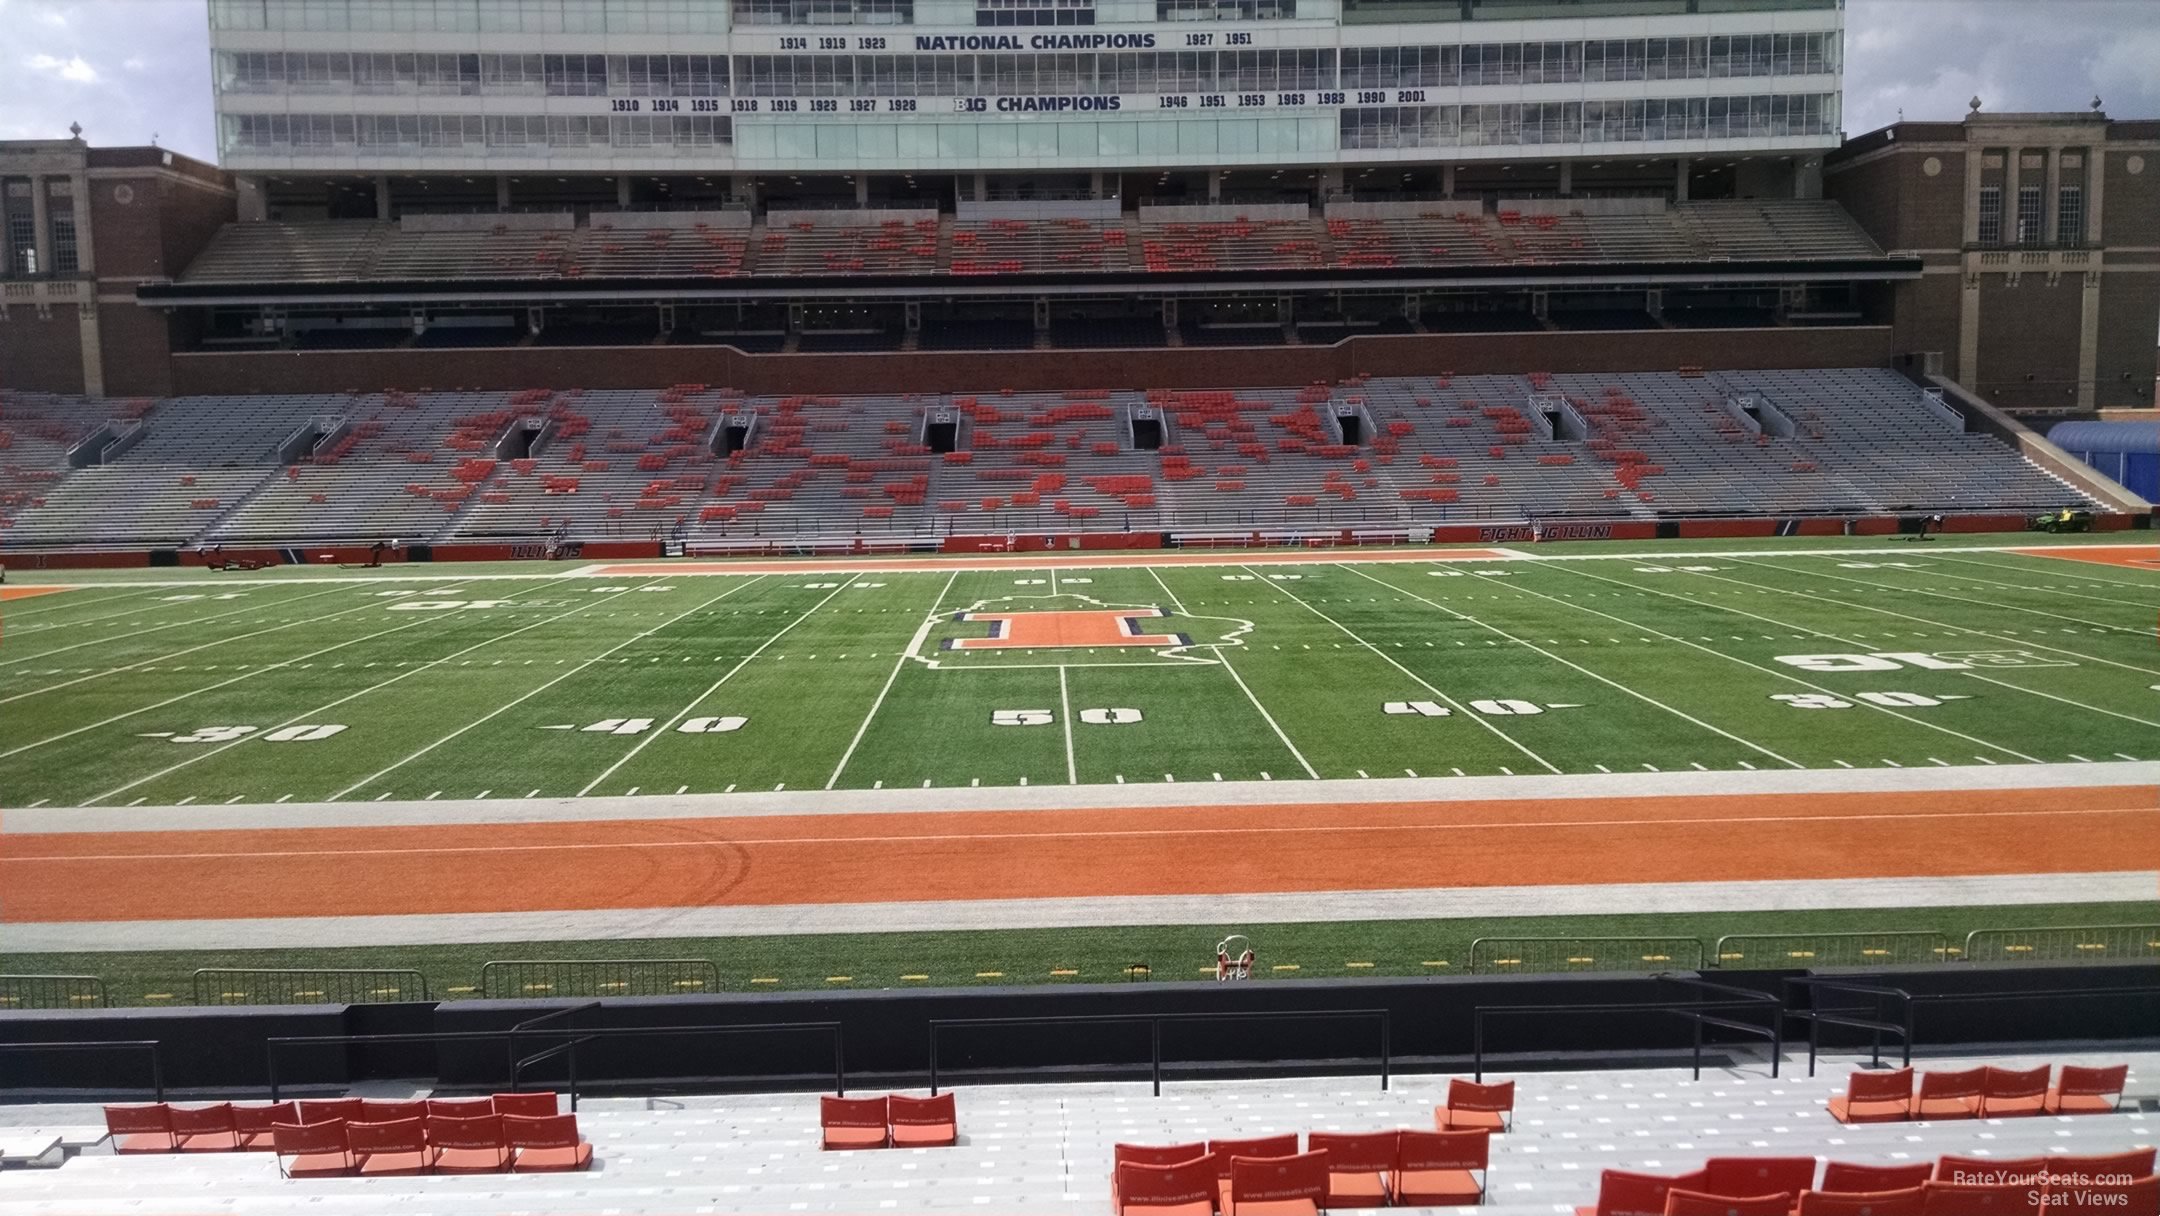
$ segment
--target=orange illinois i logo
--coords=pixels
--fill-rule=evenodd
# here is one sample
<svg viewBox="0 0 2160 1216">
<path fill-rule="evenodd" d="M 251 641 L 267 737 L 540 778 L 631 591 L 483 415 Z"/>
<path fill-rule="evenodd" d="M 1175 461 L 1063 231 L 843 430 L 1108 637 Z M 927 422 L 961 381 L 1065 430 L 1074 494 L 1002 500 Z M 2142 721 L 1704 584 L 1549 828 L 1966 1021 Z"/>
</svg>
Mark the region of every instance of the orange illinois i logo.
<svg viewBox="0 0 2160 1216">
<path fill-rule="evenodd" d="M 1173 647 L 1191 645 L 1188 635 L 1177 633 L 1144 633 L 1141 621 L 1163 616 L 1155 607 L 1072 611 L 960 612 L 953 619 L 963 622 L 988 624 L 988 636 L 944 639 L 943 649 L 978 650 L 1013 648 L 1142 647 Z"/>
</svg>

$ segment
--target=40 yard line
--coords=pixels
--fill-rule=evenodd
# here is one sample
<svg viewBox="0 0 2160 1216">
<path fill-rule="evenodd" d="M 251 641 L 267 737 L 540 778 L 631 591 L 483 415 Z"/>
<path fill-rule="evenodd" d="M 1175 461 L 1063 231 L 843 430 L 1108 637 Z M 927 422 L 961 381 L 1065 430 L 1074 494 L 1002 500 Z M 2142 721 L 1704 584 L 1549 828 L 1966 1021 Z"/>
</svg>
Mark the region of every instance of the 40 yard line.
<svg viewBox="0 0 2160 1216">
<path fill-rule="evenodd" d="M 1641 701 L 1795 769 L 1807 767 L 1798 762 L 1666 704 L 1656 699 L 1488 623 L 1352 567 L 1342 566 L 1345 570 L 1444 611 L 1457 618 L 1495 633 L 1551 660 L 1562 664 Z M 1512 586 L 1511 590 L 1524 590 Z"/>
<path fill-rule="evenodd" d="M 330 795 L 325 801 L 335 801 L 364 787 L 492 719 L 599 662 L 625 647 L 649 637 L 766 578 L 762 575 L 755 575 L 714 597 L 647 630 L 617 644 L 457 729 L 384 768 Z"/>
<path fill-rule="evenodd" d="M 817 602 L 759 645 L 700 694 L 655 730 L 645 735 L 624 755 L 577 792 L 579 796 L 584 796 L 637 755 L 654 740 L 672 730 L 695 708 L 773 644 L 859 580 L 860 575 L 851 575 Z"/>
<path fill-rule="evenodd" d="M 1289 738 L 1273 716 L 1260 701 L 1231 663 L 1224 646 L 1218 645 L 1213 649 L 1217 660 L 1280 741 L 1311 779 L 1319 780 L 1319 775 L 1303 754 Z M 1180 615 L 1187 615 L 1181 601 L 1161 577 L 1157 567 L 1148 567 L 1149 573 L 1162 588 L 1172 607 Z"/>
<path fill-rule="evenodd" d="M 909 658 L 918 652 L 929 631 L 938 619 L 938 611 L 960 571 L 953 570 L 918 629 L 896 660 L 892 669 L 824 787 L 827 791 L 835 788 L 840 777 L 861 742 L 901 671 Z"/>
<path fill-rule="evenodd" d="M 1408 668 L 1365 639 L 1278 583 L 1262 578 L 1250 566 L 1242 568 L 1264 584 L 1307 609 L 1447 703 L 1460 715 L 1474 722 L 1554 774 L 1559 774 L 1563 771 L 1485 719 L 1484 715 L 1472 712 L 1460 702 Z"/>
</svg>

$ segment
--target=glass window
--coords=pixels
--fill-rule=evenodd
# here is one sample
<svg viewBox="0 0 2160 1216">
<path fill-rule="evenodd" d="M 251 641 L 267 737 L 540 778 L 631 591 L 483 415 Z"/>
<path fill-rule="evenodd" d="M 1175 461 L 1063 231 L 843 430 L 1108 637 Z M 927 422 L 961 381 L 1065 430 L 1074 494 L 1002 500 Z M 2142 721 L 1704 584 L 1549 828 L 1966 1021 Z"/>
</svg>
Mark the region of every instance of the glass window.
<svg viewBox="0 0 2160 1216">
<path fill-rule="evenodd" d="M 2043 238 L 2042 225 L 2042 187 L 2035 185 L 2021 185 L 2018 192 L 2017 243 L 2021 245 L 2038 244 Z"/>
<path fill-rule="evenodd" d="M 2002 238 L 2003 203 L 2001 186 L 1982 186 L 1979 191 L 1978 204 L 1978 241 L 1984 245 L 2000 245 Z"/>
<path fill-rule="evenodd" d="M 2075 185 L 2066 185 L 2059 188 L 2057 211 L 2057 239 L 2060 244 L 2067 247 L 2081 246 L 2084 242 L 2082 187 Z"/>
</svg>

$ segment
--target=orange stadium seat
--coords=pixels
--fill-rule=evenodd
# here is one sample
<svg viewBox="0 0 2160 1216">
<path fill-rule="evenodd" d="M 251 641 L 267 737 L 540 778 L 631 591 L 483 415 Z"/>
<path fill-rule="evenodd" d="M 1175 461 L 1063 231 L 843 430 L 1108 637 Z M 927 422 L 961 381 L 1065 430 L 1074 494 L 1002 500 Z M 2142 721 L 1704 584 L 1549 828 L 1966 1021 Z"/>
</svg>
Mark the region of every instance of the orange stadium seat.
<svg viewBox="0 0 2160 1216">
<path fill-rule="evenodd" d="M 1117 1165 L 1114 1185 L 1117 1216 L 1213 1216 L 1218 1188 L 1214 1159 L 1205 1156 L 1178 1163 L 1154 1164 L 1129 1159 Z"/>
<path fill-rule="evenodd" d="M 276 1123 L 298 1124 L 299 1120 L 296 1103 L 280 1102 L 263 1105 L 234 1105 L 233 1110 L 235 1129 L 239 1136 L 241 1149 L 245 1151 L 273 1151 L 275 1146 L 273 1128 Z"/>
<path fill-rule="evenodd" d="M 221 1152 L 236 1151 L 240 1146 L 241 1140 L 235 1124 L 234 1110 L 229 1102 L 200 1107 L 170 1107 L 171 1126 L 177 1147 L 182 1152 Z"/>
<path fill-rule="evenodd" d="M 1676 1188 L 1668 1192 L 1664 1216 L 1788 1216 L 1793 1197 L 1782 1192 L 1739 1197 Z"/>
<path fill-rule="evenodd" d="M 2080 1216 L 2160 1216 L 2160 1176 L 2149 1174 L 2133 1179 L 2050 1184 L 2047 1195 L 2047 1212 Z"/>
<path fill-rule="evenodd" d="M 1482 1129 L 1504 1133 L 1511 1127 L 1515 1085 L 1512 1080 L 1488 1085 L 1454 1078 L 1449 1083 L 1446 1103 L 1435 1110 L 1435 1123 L 1439 1130 L 1469 1130 Z"/>
<path fill-rule="evenodd" d="M 1464 1206 L 1483 1203 L 1489 1165 L 1491 1132 L 1480 1129 L 1432 1132 L 1406 1129 L 1400 1133 L 1398 1163 L 1392 1182 L 1394 1202 L 1404 1205 Z M 1662 1204 L 1655 1210 L 1662 1214 Z"/>
<path fill-rule="evenodd" d="M 1978 1113 L 1985 1118 L 2042 1114 L 2049 1087 L 2051 1069 L 2047 1064 L 2026 1070 L 2012 1070 L 1989 1066 L 1985 1068 Z"/>
<path fill-rule="evenodd" d="M 1847 1193 L 1880 1192 L 1916 1188 L 1933 1176 L 1933 1164 L 1926 1162 L 1896 1165 L 1867 1165 L 1832 1161 L 1825 1165 L 1819 1191 L 1827 1193 Z"/>
<path fill-rule="evenodd" d="M 1295 1133 L 1228 1140 L 1210 1140 L 1207 1145 L 1218 1178 L 1218 1207 L 1228 1212 L 1232 1164 L 1234 1157 L 1273 1158 L 1295 1156 L 1299 1150 L 1299 1136 Z"/>
<path fill-rule="evenodd" d="M 2076 1114 L 2109 1113 L 2118 1108 L 2127 1077 L 2127 1065 L 2088 1067 L 2067 1065 L 2062 1066 L 2058 1083 L 2050 1089 L 2043 1107 L 2048 1114 Z"/>
<path fill-rule="evenodd" d="M 1923 1216 L 2038 1216 L 2043 1207 L 2043 1187 L 2028 1183 L 2007 1183 L 1996 1185 L 1964 1185 L 1930 1180 L 1924 1187 Z"/>
<path fill-rule="evenodd" d="M 1938 1159 L 1931 1181 L 1963 1185 L 1998 1185 L 2016 1182 L 2037 1185 L 2046 1179 L 2047 1161 L 2042 1157 L 2012 1158 L 1986 1158 L 1946 1154 Z"/>
<path fill-rule="evenodd" d="M 1608 1169 L 1601 1172 L 1598 1198 L 1594 1207 L 1578 1207 L 1578 1216 L 1663 1216 L 1669 1193 L 1674 1189 L 1699 1190 L 1706 1179 L 1701 1170 L 1678 1176 L 1653 1175 L 1630 1171 Z"/>
<path fill-rule="evenodd" d="M 359 1164 L 359 1173 L 368 1176 L 400 1176 L 424 1173 L 430 1163 L 423 1118 L 415 1116 L 382 1122 L 358 1122 L 345 1125 L 348 1147 Z"/>
<path fill-rule="evenodd" d="M 1856 1071 L 1849 1076 L 1847 1094 L 1830 1098 L 1829 1109 L 1833 1117 L 1844 1123 L 1900 1121 L 1913 1117 L 1912 1097 L 1914 1073 L 1910 1067 L 1888 1072 Z"/>
<path fill-rule="evenodd" d="M 955 1145 L 957 1141 L 956 1109 L 954 1096 L 950 1091 L 933 1097 L 919 1098 L 896 1094 L 889 1097 L 888 1102 L 892 1147 L 942 1147 Z"/>
<path fill-rule="evenodd" d="M 590 1166 L 593 1154 L 592 1145 L 581 1138 L 574 1113 L 543 1116 L 503 1115 L 504 1140 L 514 1151 L 511 1172 L 555 1172 L 582 1171 Z"/>
<path fill-rule="evenodd" d="M 1801 1194 L 1798 1210 L 1799 1216 L 1922 1216 L 1924 1205 L 1924 1188 L 1918 1184 L 1908 1187 L 1875 1191 L 1808 1191 Z"/>
<path fill-rule="evenodd" d="M 301 1099 L 297 1103 L 300 1124 L 309 1124 L 337 1120 L 349 1122 L 359 1117 L 363 1106 L 363 1100 L 356 1098 L 334 1099 Z"/>
<path fill-rule="evenodd" d="M 498 1093 L 491 1096 L 490 1101 L 494 1113 L 527 1117 L 543 1117 L 558 1114 L 558 1096 L 552 1091 L 539 1092 Z"/>
<path fill-rule="evenodd" d="M 829 1150 L 885 1148 L 890 1143 L 889 1103 L 885 1096 L 870 1098 L 849 1098 L 821 1095 L 820 1116 L 823 1148 Z"/>
<path fill-rule="evenodd" d="M 1949 1072 L 1922 1072 L 1919 1077 L 1919 1084 L 1910 1104 L 1911 1117 L 1924 1120 L 1977 1118 L 1985 1076 L 1985 1068 L 1976 1067 L 1971 1069 Z"/>
<path fill-rule="evenodd" d="M 1323 1209 L 1329 1191 L 1329 1156 L 1323 1151 L 1275 1157 L 1238 1156 L 1231 1160 L 1231 1190 L 1223 1216 L 1316 1216 Z"/>
<path fill-rule="evenodd" d="M 487 1097 L 450 1098 L 431 1098 L 425 1102 L 425 1112 L 428 1117 L 467 1118 L 498 1113 L 494 1099 Z M 550 1111 L 533 1113 L 554 1113 Z"/>
<path fill-rule="evenodd" d="M 422 1118 L 428 1113 L 428 1103 L 424 1100 L 401 1100 L 397 1101 L 364 1099 L 357 1122 L 375 1123 L 398 1122 L 409 1119 Z"/>
<path fill-rule="evenodd" d="M 1350 1134 L 1315 1131 L 1307 1135 L 1307 1148 L 1311 1151 L 1325 1151 L 1328 1155 L 1328 1180 L 1325 1204 L 1328 1209 L 1386 1206 L 1390 1199 L 1390 1183 L 1400 1161 L 1400 1134 L 1396 1131 Z"/>
<path fill-rule="evenodd" d="M 1209 1155 L 1204 1141 L 1166 1146 L 1118 1144 L 1113 1147 L 1113 1200 L 1121 1203 L 1123 1194 L 1119 1180 L 1121 1167 L 1128 1163 L 1152 1166 L 1182 1165 L 1207 1159 Z M 1205 1161 L 1208 1172 L 1210 1210 L 1213 1203 L 1213 1161 Z"/>
<path fill-rule="evenodd" d="M 341 1176 L 353 1173 L 354 1161 L 347 1134 L 347 1125 L 341 1118 L 297 1125 L 277 1124 L 273 1127 L 274 1147 L 282 1177 L 290 1178 Z"/>
<path fill-rule="evenodd" d="M 491 1113 L 469 1116 L 454 1116 L 431 1114 L 426 1118 L 425 1131 L 430 1154 L 430 1166 L 438 1173 L 497 1173 L 507 1170 L 511 1162 L 511 1148 L 505 1136 L 501 1115 Z"/>
<path fill-rule="evenodd" d="M 1788 1209 L 1793 1206 L 1799 1193 L 1813 1188 L 1818 1164 L 1814 1157 L 1719 1157 L 1705 1161 L 1703 1186 L 1697 1189 L 1708 1194 L 1732 1197 L 1752 1197 L 1775 1193 L 1784 1194 Z"/>
<path fill-rule="evenodd" d="M 107 1130 L 113 1140 L 114 1152 L 122 1153 L 170 1152 L 176 1148 L 171 1109 L 164 1103 L 111 1106 L 103 1107 Z"/>
<path fill-rule="evenodd" d="M 2051 1155 L 2043 1159 L 2045 1171 L 2051 1185 L 2058 1181 L 2074 1181 L 2079 1178 L 2094 1179 L 2109 1176 L 2136 1178 L 2154 1173 L 2156 1154 L 2155 1147 L 2147 1146 L 2121 1152 L 2091 1155 Z"/>
</svg>

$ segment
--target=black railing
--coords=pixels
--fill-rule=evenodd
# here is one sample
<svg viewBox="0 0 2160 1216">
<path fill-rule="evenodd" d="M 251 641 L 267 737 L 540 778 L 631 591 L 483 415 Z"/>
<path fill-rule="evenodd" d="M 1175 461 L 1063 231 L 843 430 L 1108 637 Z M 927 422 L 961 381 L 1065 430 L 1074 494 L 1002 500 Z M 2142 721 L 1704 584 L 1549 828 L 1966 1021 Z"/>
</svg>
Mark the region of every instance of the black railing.
<svg viewBox="0 0 2160 1216">
<path fill-rule="evenodd" d="M 1115 1014 L 996 1018 L 963 1018 L 931 1019 L 928 1023 L 929 1084 L 932 1096 L 938 1094 L 940 1085 L 939 1034 L 942 1029 L 957 1027 L 1091 1025 L 1145 1025 L 1149 1027 L 1149 1065 L 1154 1095 L 1159 1096 L 1162 1079 L 1161 1027 L 1165 1023 L 1212 1023 L 1237 1021 L 1347 1019 L 1372 1020 L 1379 1025 L 1379 1049 L 1377 1054 L 1382 1091 L 1388 1090 L 1391 1067 L 1391 1013 L 1384 1009 L 1269 1011 L 1169 1014 Z"/>
<path fill-rule="evenodd" d="M 107 1041 L 68 1041 L 0 1043 L 0 1054 L 17 1053 L 106 1051 L 143 1052 L 149 1059 L 150 1089 L 154 1101 L 164 1101 L 164 1090 L 161 1043 L 156 1040 L 111 1040 Z"/>
<path fill-rule="evenodd" d="M 1512 1017 L 1587 1014 L 1593 1015 L 1634 1014 L 1677 1017 L 1690 1023 L 1693 1075 L 1700 1080 L 1705 1025 L 1757 1036 L 1769 1041 L 1772 1077 L 1779 1075 L 1783 1043 L 1781 1018 L 1782 1004 L 1775 995 L 1685 976 L 1659 974 L 1652 980 L 1728 995 L 1706 1000 L 1683 1000 L 1482 1006 L 1473 1009 L 1473 1066 L 1475 1079 L 1482 1084 L 1487 1018 L 1498 1015 Z M 1721 1015 L 1734 1012 L 1754 1012 L 1770 1015 L 1767 1024 L 1760 1025 Z"/>
<path fill-rule="evenodd" d="M 1896 1034 L 1902 1046 L 1903 1065 L 1910 1065 L 1914 1036 L 1912 994 L 1900 988 L 1854 982 L 1825 977 L 1797 976 L 1786 978 L 1785 1018 L 1801 1018 L 1808 1023 L 1808 1076 L 1815 1076 L 1819 1047 L 1819 1028 L 1828 1025 L 1870 1031 L 1871 1066 L 1880 1068 L 1883 1034 Z M 1824 995 L 1854 995 L 1866 998 L 1865 1005 L 1826 1007 L 1821 1003 Z M 1811 994 L 1811 1008 L 1791 1009 L 1795 985 L 1806 988 Z M 1894 1019 L 1884 1009 L 1885 1001 L 1900 1002 Z"/>
<path fill-rule="evenodd" d="M 576 1110 L 580 1091 L 576 1062 L 576 1048 L 597 1040 L 682 1036 L 724 1036 L 744 1034 L 796 1034 L 811 1032 L 830 1034 L 833 1046 L 833 1092 L 845 1094 L 845 1057 L 843 1028 L 840 1022 L 804 1022 L 747 1024 L 589 1028 L 507 1028 L 502 1030 L 360 1035 L 280 1036 L 266 1040 L 267 1075 L 271 1101 L 278 1101 L 282 1083 L 278 1075 L 279 1051 L 297 1047 L 316 1047 L 395 1044 L 424 1044 L 505 1042 L 510 1053 L 510 1082 L 513 1092 L 527 1066 L 560 1053 L 567 1056 L 569 1109 Z M 521 1059 L 515 1056 L 516 1044 L 522 1039 L 570 1034 L 569 1040 Z M 543 1017 L 576 1012 L 589 1006 L 580 1006 Z"/>
</svg>

